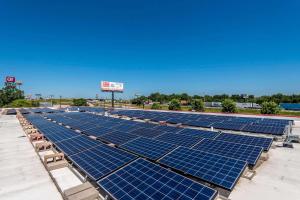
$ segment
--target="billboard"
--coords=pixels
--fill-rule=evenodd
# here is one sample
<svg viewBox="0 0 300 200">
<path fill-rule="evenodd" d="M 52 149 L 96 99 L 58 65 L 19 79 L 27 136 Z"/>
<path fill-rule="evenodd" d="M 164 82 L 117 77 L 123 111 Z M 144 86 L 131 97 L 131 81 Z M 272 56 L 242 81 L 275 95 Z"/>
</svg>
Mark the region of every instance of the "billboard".
<svg viewBox="0 0 300 200">
<path fill-rule="evenodd" d="M 113 82 L 105 81 L 101 81 L 101 90 L 105 92 L 123 92 L 124 88 L 124 84 L 123 83 Z"/>
<path fill-rule="evenodd" d="M 15 83 L 16 80 L 15 77 L 10 76 L 6 76 L 6 82 L 9 83 Z"/>
</svg>

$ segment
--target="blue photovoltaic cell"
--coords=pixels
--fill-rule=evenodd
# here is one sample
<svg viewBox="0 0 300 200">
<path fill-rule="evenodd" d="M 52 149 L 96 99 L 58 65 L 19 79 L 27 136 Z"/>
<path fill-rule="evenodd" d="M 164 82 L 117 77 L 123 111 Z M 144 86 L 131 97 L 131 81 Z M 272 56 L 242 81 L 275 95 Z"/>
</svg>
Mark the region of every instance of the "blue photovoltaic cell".
<svg viewBox="0 0 300 200">
<path fill-rule="evenodd" d="M 156 140 L 142 137 L 135 139 L 128 142 L 120 146 L 120 148 L 122 148 L 139 155 L 153 160 L 156 160 L 177 147 L 176 145 L 171 144 Z"/>
<path fill-rule="evenodd" d="M 170 126 L 157 126 L 153 128 L 155 129 L 155 130 L 163 132 L 167 132 L 176 133 L 182 130 L 182 128 Z"/>
<path fill-rule="evenodd" d="M 250 165 L 254 166 L 259 158 L 263 150 L 261 147 L 253 146 L 249 145 L 239 144 L 228 142 L 217 140 L 203 139 L 200 143 L 193 147 L 193 149 L 195 149 L 203 151 L 210 153 L 216 154 L 240 160 L 245 161 Z"/>
<path fill-rule="evenodd" d="M 180 199 L 207 200 L 211 200 L 215 198 L 217 194 L 217 191 L 178 174 L 143 159 L 138 159 L 105 178 L 96 182 L 100 187 L 113 198 L 123 200 L 127 199 L 142 200 L 163 200 L 161 199 L 169 200 Z"/>
<path fill-rule="evenodd" d="M 77 166 L 89 176 L 92 180 L 96 180 L 101 178 L 116 170 L 124 165 L 137 158 L 137 157 L 133 155 L 118 149 L 102 144 L 90 149 L 71 156 L 70 157 L 73 163 Z"/>
<path fill-rule="evenodd" d="M 247 163 L 244 161 L 234 159 L 193 149 L 183 147 L 179 147 L 158 161 L 161 163 L 175 169 L 185 173 L 201 179 L 207 182 L 211 183 L 229 190 L 232 190 L 234 186 L 243 172 L 246 167 Z"/>
<path fill-rule="evenodd" d="M 252 124 L 248 124 L 250 125 L 246 125 L 242 130 L 248 132 L 260 133 L 267 134 L 279 135 L 283 135 L 285 130 L 285 127 L 268 126 L 263 125 L 259 124 L 254 125 Z"/>
<path fill-rule="evenodd" d="M 180 134 L 187 135 L 189 136 L 205 138 L 212 139 L 216 137 L 216 136 L 220 134 L 217 132 L 203 130 L 189 129 L 186 128 L 181 131 L 177 133 Z"/>
<path fill-rule="evenodd" d="M 154 130 L 149 128 L 140 128 L 132 131 L 129 132 L 136 135 L 145 137 L 149 138 L 153 138 L 158 136 L 164 133 L 158 130 Z"/>
<path fill-rule="evenodd" d="M 101 140 L 112 143 L 118 145 L 124 144 L 125 143 L 129 141 L 138 137 L 140 136 L 133 134 L 119 131 L 115 131 L 107 134 L 101 135 L 99 137 L 100 141 Z"/>
<path fill-rule="evenodd" d="M 98 137 L 105 134 L 113 132 L 114 130 L 109 128 L 103 127 L 93 127 L 95 128 L 88 129 L 83 131 L 85 134 L 93 136 Z"/>
<path fill-rule="evenodd" d="M 273 139 L 271 138 L 267 138 L 252 136 L 245 135 L 241 135 L 225 133 L 222 133 L 214 139 L 219 140 L 226 141 L 230 142 L 243 144 L 257 146 L 261 147 L 265 150 L 263 151 L 268 151 L 271 145 L 272 145 Z"/>
<path fill-rule="evenodd" d="M 80 152 L 94 147 L 98 145 L 101 145 L 101 142 L 94 140 L 86 136 L 82 135 L 81 135 L 77 137 L 76 137 L 56 143 L 55 145 L 56 147 L 67 155 L 69 156 Z"/>
<path fill-rule="evenodd" d="M 190 147 L 194 145 L 201 140 L 201 138 L 193 137 L 185 135 L 170 133 L 166 133 L 164 134 L 159 136 L 154 139 L 162 141 L 172 144 L 174 144 L 180 146 Z"/>
<path fill-rule="evenodd" d="M 54 143 L 60 142 L 61 141 L 79 136 L 81 135 L 75 131 L 59 125 L 52 122 L 49 122 L 53 124 L 50 126 L 40 127 L 38 128 L 41 133 L 49 140 Z"/>
</svg>

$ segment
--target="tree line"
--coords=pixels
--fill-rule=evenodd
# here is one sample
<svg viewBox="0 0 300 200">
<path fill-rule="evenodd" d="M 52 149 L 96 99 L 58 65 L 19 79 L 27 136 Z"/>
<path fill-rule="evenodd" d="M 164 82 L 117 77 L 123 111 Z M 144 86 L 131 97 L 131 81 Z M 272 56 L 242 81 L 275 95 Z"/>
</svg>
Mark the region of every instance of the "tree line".
<svg viewBox="0 0 300 200">
<path fill-rule="evenodd" d="M 248 102 L 261 104 L 264 102 L 274 102 L 278 104 L 283 103 L 300 103 L 300 94 L 285 95 L 280 93 L 271 95 L 258 96 L 242 94 L 236 94 L 230 95 L 226 94 L 216 95 L 188 95 L 187 93 L 175 94 L 162 94 L 158 92 L 154 93 L 153 93 L 148 96 L 140 96 L 136 98 L 132 99 L 132 103 L 137 103 L 150 101 L 154 102 L 158 102 L 161 104 L 169 103 L 172 99 L 176 99 L 180 101 L 185 101 L 188 103 L 186 104 L 191 104 L 193 100 L 198 99 L 200 99 L 205 102 L 222 102 L 226 99 L 230 99 L 234 101 L 235 102 Z"/>
</svg>

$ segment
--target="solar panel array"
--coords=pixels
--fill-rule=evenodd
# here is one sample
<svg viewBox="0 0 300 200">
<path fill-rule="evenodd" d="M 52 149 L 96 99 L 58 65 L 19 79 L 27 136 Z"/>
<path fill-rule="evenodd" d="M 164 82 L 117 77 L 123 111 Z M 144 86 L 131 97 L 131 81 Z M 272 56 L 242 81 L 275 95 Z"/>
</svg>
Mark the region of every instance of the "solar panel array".
<svg viewBox="0 0 300 200">
<path fill-rule="evenodd" d="M 254 166 L 258 160 L 264 148 L 255 146 L 240 144 L 229 142 L 222 141 L 218 140 L 203 139 L 202 141 L 192 148 L 202 151 L 216 154 L 240 160 L 245 161 L 250 165 Z"/>
<path fill-rule="evenodd" d="M 206 199 L 213 199 L 217 196 L 217 191 L 166 169 L 142 159 L 131 162 L 138 157 L 119 149 L 108 146 L 100 142 L 83 135 L 78 136 L 55 143 L 55 146 L 66 154 L 69 159 L 83 172 L 90 178 L 95 181 L 101 179 L 98 182 L 99 186 L 103 189 L 110 195 L 118 199 L 123 199 L 127 197 L 137 199 L 141 198 L 145 199 L 161 199 L 161 197 L 177 198 Z M 146 153 L 150 153 L 149 155 L 158 158 L 175 148 L 176 146 L 161 142 L 156 141 L 152 139 L 141 137 L 137 139 L 147 144 L 144 149 Z M 60 127 L 67 130 L 71 130 L 45 119 L 39 115 L 28 115 L 27 119 L 32 123 L 39 127 L 50 135 L 57 131 L 64 136 L 64 132 L 60 132 Z M 134 192 L 130 190 L 122 190 L 131 187 L 135 187 Z M 151 153 L 156 152 L 158 149 L 159 144 L 160 151 L 160 155 Z M 117 181 L 124 175 L 124 181 Z M 116 184 L 114 187 L 110 184 Z M 54 132 L 46 132 L 50 130 Z M 117 179 L 113 178 L 117 175 Z M 136 183 L 139 179 L 140 183 Z M 74 131 L 72 132 L 79 134 Z"/>
<path fill-rule="evenodd" d="M 283 135 L 286 130 L 286 126 L 290 125 L 291 120 L 278 119 L 266 118 L 255 118 L 245 117 L 227 116 L 200 114 L 175 113 L 169 112 L 156 112 L 137 110 L 116 110 L 111 112 L 111 114 L 114 114 L 137 118 L 140 119 L 149 119 L 153 121 L 165 121 L 169 123 L 181 123 L 185 125 L 201 127 L 209 128 L 212 127 L 219 129 L 227 130 L 242 131 L 267 134 L 278 135 Z"/>
<path fill-rule="evenodd" d="M 179 147 L 158 161 L 161 163 L 169 167 L 173 168 L 182 172 L 193 176 L 205 181 L 224 188 L 230 190 L 232 190 L 234 186 L 243 172 L 246 167 L 247 163 L 244 161 L 233 159 L 215 154 L 205 152 L 187 148 Z"/>
<path fill-rule="evenodd" d="M 93 180 L 100 180 L 98 183 L 102 189 L 114 197 L 131 197 L 137 194 L 118 191 L 131 186 L 131 181 L 126 181 L 121 184 L 114 179 L 102 184 L 101 180 L 106 180 L 111 176 L 119 172 L 128 173 L 124 169 L 138 161 L 133 161 L 138 157 L 142 157 L 154 162 L 158 162 L 173 169 L 184 173 L 209 183 L 228 190 L 232 190 L 244 169 L 244 166 L 248 165 L 252 166 L 256 163 L 263 149 L 267 151 L 273 140 L 264 140 L 259 137 L 236 135 L 233 136 L 211 131 L 181 128 L 134 121 L 78 112 L 70 112 L 68 113 L 55 113 L 40 115 L 27 115 L 28 120 L 34 121 L 35 125 L 43 132 L 48 139 L 55 142 L 55 146 L 61 151 L 65 153 L 70 160 L 83 172 Z M 141 197 L 145 197 L 143 188 L 152 187 L 150 183 L 141 184 L 143 185 L 134 192 L 140 192 Z M 169 193 L 164 193 L 157 188 L 155 184 L 154 193 L 160 192 L 157 197 L 164 194 L 170 198 Z M 178 194 L 183 195 L 185 190 L 175 188 L 174 195 Z M 101 142 L 106 142 L 116 144 L 118 148 L 108 146 Z M 136 171 L 132 169 L 128 172 L 134 177 Z M 138 165 L 140 170 L 146 170 L 146 166 Z M 85 135 L 94 136 L 99 140 L 93 140 Z M 166 169 L 154 164 L 149 164 L 159 167 L 158 171 Z M 203 195 L 203 191 L 197 190 L 199 197 Z M 81 130 L 82 134 L 75 132 L 73 129 Z M 58 123 L 71 127 L 71 129 L 60 125 Z M 214 141 L 209 145 L 205 146 L 209 141 Z M 215 194 L 205 196 L 213 198 Z M 184 196 L 192 195 L 191 191 Z M 137 159 L 144 162 L 149 163 L 143 159 Z M 47 120 L 41 116 L 46 117 L 52 121 Z M 187 183 L 178 182 L 186 186 Z M 230 142 L 223 142 L 228 140 L 233 140 Z M 156 177 L 156 182 L 160 179 Z M 248 142 L 250 145 L 244 145 Z M 178 176 L 182 176 L 172 172 Z"/>
<path fill-rule="evenodd" d="M 214 199 L 218 192 L 208 187 L 193 181 L 192 180 L 161 167 L 148 161 L 141 159 L 139 159 L 114 173 L 103 179 L 97 182 L 98 185 L 115 199 L 138 199 L 142 200 L 149 199 L 158 199 L 156 200 L 164 199 L 168 200 L 179 199 L 209 200 Z"/>
</svg>

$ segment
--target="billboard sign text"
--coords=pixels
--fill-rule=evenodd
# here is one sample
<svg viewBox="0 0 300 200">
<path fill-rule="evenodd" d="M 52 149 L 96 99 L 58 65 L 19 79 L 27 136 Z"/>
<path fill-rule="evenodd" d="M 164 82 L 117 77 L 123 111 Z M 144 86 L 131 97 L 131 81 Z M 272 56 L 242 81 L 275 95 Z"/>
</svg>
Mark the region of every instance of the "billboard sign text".
<svg viewBox="0 0 300 200">
<path fill-rule="evenodd" d="M 122 83 L 117 82 L 101 81 L 101 90 L 105 92 L 123 92 L 124 88 L 124 84 Z"/>
</svg>

